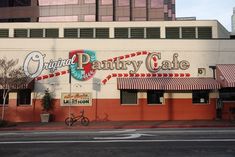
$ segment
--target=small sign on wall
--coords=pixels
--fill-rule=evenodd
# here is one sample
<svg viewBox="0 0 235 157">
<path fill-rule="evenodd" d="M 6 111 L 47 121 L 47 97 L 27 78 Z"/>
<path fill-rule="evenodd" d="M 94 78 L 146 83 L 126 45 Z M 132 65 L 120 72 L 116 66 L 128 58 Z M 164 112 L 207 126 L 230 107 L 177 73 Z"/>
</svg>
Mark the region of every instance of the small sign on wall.
<svg viewBox="0 0 235 157">
<path fill-rule="evenodd" d="M 69 105 L 74 106 L 92 106 L 92 93 L 86 93 L 83 92 L 79 93 L 71 93 L 71 96 L 70 93 L 61 93 L 61 106 L 71 106 Z"/>
</svg>

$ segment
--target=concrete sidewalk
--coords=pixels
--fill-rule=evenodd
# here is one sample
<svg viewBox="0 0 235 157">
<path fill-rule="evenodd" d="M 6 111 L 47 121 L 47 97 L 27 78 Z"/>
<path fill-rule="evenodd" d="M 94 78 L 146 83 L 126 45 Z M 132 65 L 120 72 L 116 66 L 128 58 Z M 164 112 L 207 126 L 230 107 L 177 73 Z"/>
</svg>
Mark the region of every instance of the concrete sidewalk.
<svg viewBox="0 0 235 157">
<path fill-rule="evenodd" d="M 0 131 L 20 131 L 39 130 L 43 131 L 56 130 L 77 130 L 108 129 L 128 129 L 159 128 L 199 128 L 228 127 L 235 127 L 235 121 L 224 121 L 220 120 L 216 121 L 200 121 L 197 120 L 193 121 L 105 121 L 107 122 L 94 121 L 89 124 L 89 126 L 82 126 L 79 121 L 73 125 L 74 126 L 69 127 L 64 124 L 64 122 L 58 122 L 42 123 L 38 122 L 22 123 L 15 123 L 15 125 L 7 127 L 0 128 Z"/>
</svg>

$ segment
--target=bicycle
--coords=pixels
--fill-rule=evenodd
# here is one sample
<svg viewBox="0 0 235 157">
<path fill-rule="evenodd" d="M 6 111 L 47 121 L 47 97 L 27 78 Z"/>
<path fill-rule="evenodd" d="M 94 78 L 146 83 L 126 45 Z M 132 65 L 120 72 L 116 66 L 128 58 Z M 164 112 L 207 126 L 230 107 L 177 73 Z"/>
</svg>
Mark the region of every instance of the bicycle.
<svg viewBox="0 0 235 157">
<path fill-rule="evenodd" d="M 76 116 L 73 114 L 71 114 L 71 116 L 66 118 L 65 120 L 65 124 L 68 126 L 71 126 L 76 122 L 80 120 L 82 125 L 84 126 L 88 126 L 89 124 L 89 119 L 88 118 L 84 116 L 84 110 L 83 110 L 79 113 L 82 113 L 80 115 Z"/>
</svg>

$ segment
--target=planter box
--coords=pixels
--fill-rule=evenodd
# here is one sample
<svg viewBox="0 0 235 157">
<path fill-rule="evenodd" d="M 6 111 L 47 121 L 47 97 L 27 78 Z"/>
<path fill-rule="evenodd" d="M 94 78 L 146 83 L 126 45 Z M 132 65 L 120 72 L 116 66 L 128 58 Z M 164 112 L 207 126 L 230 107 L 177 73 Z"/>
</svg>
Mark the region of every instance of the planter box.
<svg viewBox="0 0 235 157">
<path fill-rule="evenodd" d="M 46 123 L 48 123 L 50 119 L 50 114 L 49 113 L 45 113 L 40 115 L 41 118 L 41 122 Z"/>
</svg>

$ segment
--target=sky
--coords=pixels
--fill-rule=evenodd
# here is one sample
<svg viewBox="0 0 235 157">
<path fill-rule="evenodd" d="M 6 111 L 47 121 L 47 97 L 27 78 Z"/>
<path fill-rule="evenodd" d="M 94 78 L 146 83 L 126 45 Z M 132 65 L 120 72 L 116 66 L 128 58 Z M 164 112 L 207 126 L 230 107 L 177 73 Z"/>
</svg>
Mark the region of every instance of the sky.
<svg viewBox="0 0 235 157">
<path fill-rule="evenodd" d="M 233 9 L 235 6 L 235 0 L 176 0 L 176 17 L 196 17 L 198 21 L 199 20 L 210 20 L 214 19 L 219 21 L 228 31 L 231 31 L 231 17 L 233 13 Z"/>
</svg>

